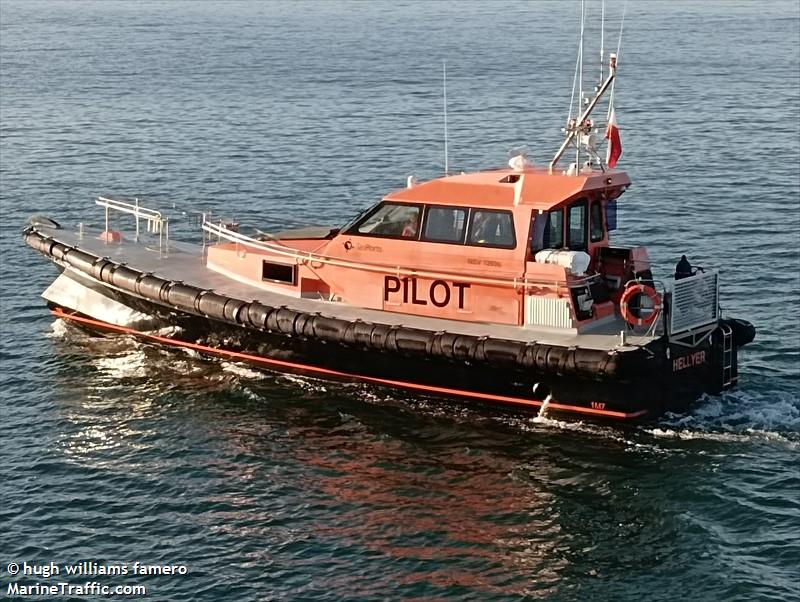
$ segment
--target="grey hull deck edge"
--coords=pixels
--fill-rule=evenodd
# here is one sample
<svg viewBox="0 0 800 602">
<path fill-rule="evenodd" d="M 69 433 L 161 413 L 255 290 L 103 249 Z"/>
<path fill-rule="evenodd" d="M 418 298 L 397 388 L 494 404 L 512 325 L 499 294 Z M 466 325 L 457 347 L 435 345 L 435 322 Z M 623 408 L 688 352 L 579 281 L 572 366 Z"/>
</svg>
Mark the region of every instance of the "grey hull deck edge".
<svg viewBox="0 0 800 602">
<path fill-rule="evenodd" d="M 37 225 L 36 229 L 44 236 L 65 244 L 144 272 L 150 272 L 164 279 L 178 281 L 244 301 L 256 300 L 265 305 L 276 307 L 284 306 L 293 310 L 353 321 L 358 319 L 372 323 L 475 336 L 484 336 L 512 341 L 533 342 L 551 345 L 623 352 L 632 350 L 652 342 L 653 338 L 628 334 L 625 345 L 620 345 L 620 331 L 627 328 L 619 316 L 613 321 L 599 325 L 589 333 L 528 326 L 524 327 L 480 322 L 470 322 L 428 317 L 357 307 L 337 302 L 287 296 L 231 279 L 206 267 L 202 245 L 170 241 L 168 253 L 160 254 L 157 240 L 145 240 L 139 243 L 124 238 L 121 242 L 106 242 L 92 235 Z"/>
</svg>

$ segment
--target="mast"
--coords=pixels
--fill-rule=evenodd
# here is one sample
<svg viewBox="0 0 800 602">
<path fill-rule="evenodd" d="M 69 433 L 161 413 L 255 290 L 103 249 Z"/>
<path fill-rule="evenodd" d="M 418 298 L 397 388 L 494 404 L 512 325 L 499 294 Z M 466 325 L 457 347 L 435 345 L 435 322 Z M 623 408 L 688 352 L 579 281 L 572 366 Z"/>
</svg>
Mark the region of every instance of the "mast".
<svg viewBox="0 0 800 602">
<path fill-rule="evenodd" d="M 554 173 L 555 166 L 561 158 L 568 147 L 579 134 L 589 134 L 591 129 L 591 123 L 588 122 L 588 118 L 604 94 L 609 88 L 614 80 L 616 72 L 616 66 L 617 54 L 611 54 L 609 61 L 609 74 L 598 90 L 595 96 L 576 120 L 570 120 L 566 130 L 567 135 L 564 141 L 549 164 L 549 174 Z M 578 140 L 575 147 L 580 148 L 580 141 Z M 579 169 L 579 165 L 575 166 Z"/>
</svg>

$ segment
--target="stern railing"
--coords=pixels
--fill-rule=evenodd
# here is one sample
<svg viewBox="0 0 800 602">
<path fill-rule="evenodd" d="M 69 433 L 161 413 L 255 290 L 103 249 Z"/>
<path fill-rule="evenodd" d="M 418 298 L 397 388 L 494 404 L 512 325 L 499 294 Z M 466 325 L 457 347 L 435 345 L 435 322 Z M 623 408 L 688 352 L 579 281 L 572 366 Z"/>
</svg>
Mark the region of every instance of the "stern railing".
<svg viewBox="0 0 800 602">
<path fill-rule="evenodd" d="M 691 341 L 688 346 L 695 346 L 707 337 L 718 326 L 720 317 L 719 300 L 719 280 L 718 273 L 714 271 L 699 271 L 695 274 L 672 282 L 668 288 L 669 296 L 668 315 L 664 317 L 668 327 L 670 342 Z"/>
<path fill-rule="evenodd" d="M 669 323 L 670 333 L 675 334 L 711 324 L 716 324 L 719 318 L 719 292 L 718 273 L 709 271 L 696 274 L 673 282 L 670 288 L 671 296 Z"/>
</svg>

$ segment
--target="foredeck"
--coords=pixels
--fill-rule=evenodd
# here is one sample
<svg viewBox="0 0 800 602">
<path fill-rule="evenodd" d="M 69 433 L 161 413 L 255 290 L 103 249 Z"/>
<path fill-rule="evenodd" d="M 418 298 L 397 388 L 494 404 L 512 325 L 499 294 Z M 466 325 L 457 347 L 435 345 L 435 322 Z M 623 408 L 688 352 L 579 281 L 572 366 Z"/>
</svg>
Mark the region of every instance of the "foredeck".
<svg viewBox="0 0 800 602">
<path fill-rule="evenodd" d="M 153 244 L 139 243 L 124 239 L 120 242 L 107 242 L 87 233 L 82 236 L 76 231 L 68 229 L 54 229 L 39 225 L 37 229 L 43 234 L 67 245 L 78 247 L 86 252 L 118 262 L 165 279 L 178 281 L 244 301 L 256 300 L 265 305 L 276 307 L 284 306 L 294 310 L 349 320 L 361 320 L 379 324 L 402 326 L 439 332 L 443 331 L 459 334 L 591 349 L 627 351 L 652 341 L 652 336 L 632 335 L 619 315 L 614 320 L 599 324 L 589 332 L 577 333 L 573 330 L 525 326 L 515 326 L 478 322 L 469 322 L 420 316 L 351 306 L 343 303 L 316 299 L 291 297 L 233 280 L 206 267 L 204 250 L 201 245 L 170 241 L 168 253 L 159 252 L 158 241 Z M 619 333 L 624 330 L 628 332 L 625 345 L 621 344 Z"/>
</svg>

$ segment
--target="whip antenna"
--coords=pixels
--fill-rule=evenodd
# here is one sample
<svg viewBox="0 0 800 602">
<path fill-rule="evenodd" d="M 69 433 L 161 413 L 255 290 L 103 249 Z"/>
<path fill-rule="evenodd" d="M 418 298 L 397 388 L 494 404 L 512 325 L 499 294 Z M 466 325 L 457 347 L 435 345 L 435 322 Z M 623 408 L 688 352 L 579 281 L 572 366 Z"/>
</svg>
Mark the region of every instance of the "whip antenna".
<svg viewBox="0 0 800 602">
<path fill-rule="evenodd" d="M 600 48 L 600 82 L 604 81 L 603 80 L 604 51 L 604 31 L 605 9 L 605 0 L 602 0 L 601 7 L 601 25 Z"/>
<path fill-rule="evenodd" d="M 620 54 L 621 43 L 623 31 L 625 17 L 627 6 L 627 0 L 626 1 L 623 7 L 622 17 L 621 19 L 619 36 L 617 50 L 617 58 L 619 58 Z"/>
<path fill-rule="evenodd" d="M 621 45 L 625 16 L 627 7 L 627 0 L 623 6 L 623 10 L 620 24 L 620 28 L 618 41 L 617 50 L 615 57 L 617 62 L 618 62 L 620 54 Z M 610 118 L 613 106 L 615 88 L 613 82 L 610 91 L 607 120 Z"/>
<path fill-rule="evenodd" d="M 585 15 L 586 17 L 585 0 L 582 0 L 581 5 L 581 23 L 580 32 L 579 55 L 579 59 L 578 63 L 579 67 L 578 83 L 579 89 L 579 103 L 578 114 L 582 114 L 584 101 L 583 94 L 583 69 L 584 47 Z M 579 169 L 580 163 L 580 143 L 576 143 L 576 160 L 575 158 L 576 169 Z"/>
<path fill-rule="evenodd" d="M 443 60 L 443 109 L 444 131 L 444 169 L 445 175 L 449 175 L 448 146 L 448 133 L 447 110 L 447 99 L 446 76 L 446 60 Z"/>
</svg>

